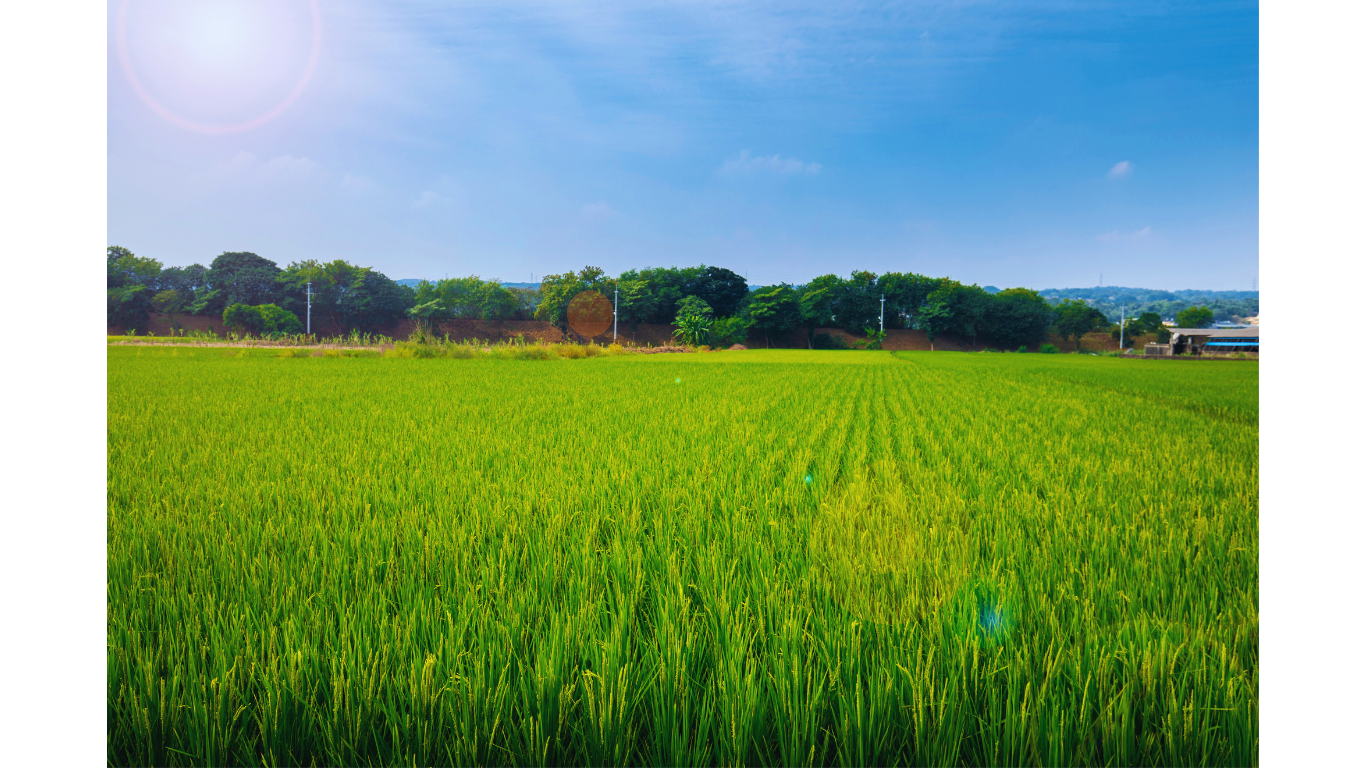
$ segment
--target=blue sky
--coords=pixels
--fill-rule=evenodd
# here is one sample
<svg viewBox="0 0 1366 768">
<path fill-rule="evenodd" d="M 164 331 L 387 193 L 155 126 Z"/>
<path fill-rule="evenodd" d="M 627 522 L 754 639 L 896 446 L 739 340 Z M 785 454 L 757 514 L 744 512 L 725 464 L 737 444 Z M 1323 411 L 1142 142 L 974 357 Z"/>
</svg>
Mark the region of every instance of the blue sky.
<svg viewBox="0 0 1366 768">
<path fill-rule="evenodd" d="M 326 2 L 318 5 L 317 50 L 308 0 L 113 0 L 109 10 L 108 141 L 108 240 L 173 266 L 208 261 L 224 250 L 249 250 L 276 261 L 343 258 L 400 278 L 474 274 L 513 282 L 594 264 L 614 274 L 630 267 L 717 264 L 746 274 L 752 283 L 803 282 L 824 272 L 911 271 L 985 285 L 1047 288 L 1104 284 L 1162 288 L 1250 289 L 1258 273 L 1258 8 L 1254 3 L 828 3 Z M 239 130 L 206 133 L 201 127 L 253 124 Z"/>
</svg>

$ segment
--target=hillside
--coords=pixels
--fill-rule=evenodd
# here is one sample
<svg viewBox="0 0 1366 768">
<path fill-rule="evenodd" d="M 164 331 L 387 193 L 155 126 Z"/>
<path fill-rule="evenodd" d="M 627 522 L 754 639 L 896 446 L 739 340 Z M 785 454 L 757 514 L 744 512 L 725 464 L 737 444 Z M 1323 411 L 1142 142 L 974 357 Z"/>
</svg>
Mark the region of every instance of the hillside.
<svg viewBox="0 0 1366 768">
<path fill-rule="evenodd" d="M 1101 310 L 1113 321 L 1118 321 L 1122 309 L 1131 317 L 1146 312 L 1156 312 L 1166 319 L 1174 318 L 1178 312 L 1192 306 L 1207 305 L 1214 313 L 1214 321 L 1227 321 L 1235 317 L 1243 318 L 1259 314 L 1259 291 L 1164 290 L 1107 286 L 1105 287 L 1050 289 L 1039 290 L 1039 294 L 1055 305 L 1066 299 L 1081 299 Z"/>
</svg>

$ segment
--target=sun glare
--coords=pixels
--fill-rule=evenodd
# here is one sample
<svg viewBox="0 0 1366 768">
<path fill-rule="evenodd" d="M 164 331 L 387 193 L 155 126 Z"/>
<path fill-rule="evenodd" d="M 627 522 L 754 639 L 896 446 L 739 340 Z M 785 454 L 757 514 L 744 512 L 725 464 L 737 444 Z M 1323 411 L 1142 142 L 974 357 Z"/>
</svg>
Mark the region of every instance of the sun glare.
<svg viewBox="0 0 1366 768">
<path fill-rule="evenodd" d="M 234 133 L 259 126 L 283 113 L 306 87 L 316 65 L 321 42 L 321 27 L 317 0 L 123 0 L 116 25 L 116 42 L 122 70 L 137 94 L 152 111 L 180 127 L 207 133 Z"/>
</svg>

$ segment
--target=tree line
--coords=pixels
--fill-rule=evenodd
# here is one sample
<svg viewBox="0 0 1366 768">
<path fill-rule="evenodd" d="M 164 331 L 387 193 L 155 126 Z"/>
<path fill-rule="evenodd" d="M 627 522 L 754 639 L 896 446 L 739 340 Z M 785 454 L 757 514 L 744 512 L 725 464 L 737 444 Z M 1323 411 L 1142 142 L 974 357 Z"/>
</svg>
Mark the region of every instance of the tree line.
<svg viewBox="0 0 1366 768">
<path fill-rule="evenodd" d="M 228 326 L 259 333 L 300 333 L 311 280 L 314 316 L 335 329 L 369 330 L 411 318 L 423 324 L 446 319 L 544 320 L 567 330 L 567 305 L 581 290 L 596 290 L 617 302 L 619 319 L 633 331 L 641 324 L 672 324 L 689 343 L 723 345 L 746 341 L 770 345 L 777 338 L 799 330 L 810 347 L 841 346 L 841 341 L 816 332 L 820 328 L 840 328 L 880 344 L 883 329 L 922 329 L 932 342 L 945 333 L 1006 349 L 1038 344 L 1051 333 L 1076 341 L 1088 332 L 1120 329 L 1104 312 L 1083 299 L 1050 300 L 1029 288 L 998 290 L 913 273 L 853 271 L 847 278 L 828 273 L 804 284 L 751 287 L 741 275 L 720 266 L 656 267 L 626 271 L 613 278 L 595 266 L 544 277 L 538 288 L 514 288 L 473 276 L 401 285 L 378 271 L 339 260 L 294 262 L 285 267 L 251 252 L 224 252 L 207 266 L 170 267 L 113 245 L 107 251 L 108 324 L 145 332 L 152 313 L 220 316 Z M 1143 333 L 1161 332 L 1161 317 L 1151 312 L 1126 318 L 1126 342 Z"/>
</svg>

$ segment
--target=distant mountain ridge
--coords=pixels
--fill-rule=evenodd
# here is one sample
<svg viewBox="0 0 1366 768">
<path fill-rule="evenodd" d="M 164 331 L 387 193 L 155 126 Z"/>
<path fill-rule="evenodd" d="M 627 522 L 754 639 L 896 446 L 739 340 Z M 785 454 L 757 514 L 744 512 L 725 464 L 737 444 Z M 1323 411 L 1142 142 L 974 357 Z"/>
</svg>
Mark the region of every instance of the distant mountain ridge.
<svg viewBox="0 0 1366 768">
<path fill-rule="evenodd" d="M 502 282 L 501 285 L 510 288 L 539 288 L 541 283 L 519 282 Z M 425 279 L 417 279 L 411 278 L 409 279 L 401 279 L 394 281 L 398 284 L 416 288 Z M 427 280 L 433 283 L 438 282 L 435 280 Z"/>
<path fill-rule="evenodd" d="M 1173 291 L 1115 286 L 1104 287 L 1047 289 L 1037 292 L 1050 303 L 1055 305 L 1066 299 L 1079 299 L 1102 311 L 1112 321 L 1119 321 L 1121 311 L 1130 318 L 1146 312 L 1156 312 L 1165 320 L 1172 320 L 1179 311 L 1194 306 L 1208 306 L 1213 312 L 1215 321 L 1219 322 L 1259 315 L 1259 291 L 1226 290 L 1222 291 L 1186 289 Z"/>
</svg>

